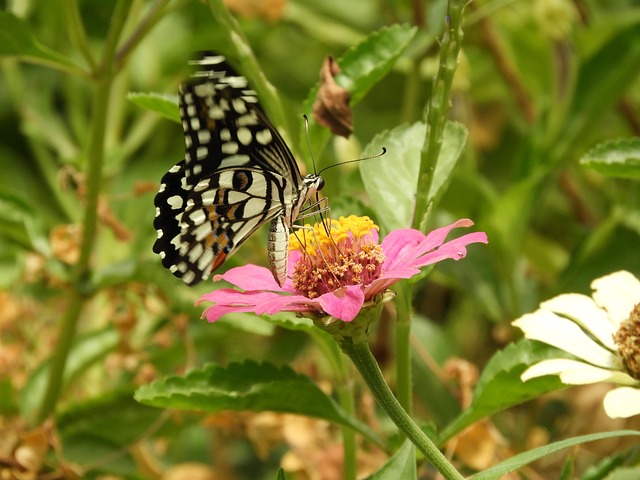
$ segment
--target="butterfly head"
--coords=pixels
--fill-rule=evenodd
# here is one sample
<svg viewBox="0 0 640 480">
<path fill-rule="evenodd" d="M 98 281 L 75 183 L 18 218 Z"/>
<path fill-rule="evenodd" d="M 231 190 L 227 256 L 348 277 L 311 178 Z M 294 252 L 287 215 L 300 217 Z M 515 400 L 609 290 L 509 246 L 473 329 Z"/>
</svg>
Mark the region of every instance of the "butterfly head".
<svg viewBox="0 0 640 480">
<path fill-rule="evenodd" d="M 301 190 L 308 192 L 308 197 L 312 195 L 316 192 L 320 191 L 324 188 L 325 184 L 324 179 L 320 175 L 316 174 L 307 174 L 303 179 Z"/>
</svg>

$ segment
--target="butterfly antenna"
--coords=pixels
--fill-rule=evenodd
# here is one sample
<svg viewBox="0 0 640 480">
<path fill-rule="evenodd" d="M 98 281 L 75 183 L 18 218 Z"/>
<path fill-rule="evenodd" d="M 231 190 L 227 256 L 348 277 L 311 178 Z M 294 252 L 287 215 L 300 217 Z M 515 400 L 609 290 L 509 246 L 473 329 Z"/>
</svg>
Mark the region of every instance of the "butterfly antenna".
<svg viewBox="0 0 640 480">
<path fill-rule="evenodd" d="M 386 148 L 382 146 L 382 150 L 379 153 L 365 157 L 360 158 L 346 161 L 327 166 L 318 172 L 318 175 L 327 170 L 335 167 L 347 164 L 360 162 L 366 160 L 378 158 L 386 154 Z"/>
<path fill-rule="evenodd" d="M 312 148 L 309 131 L 309 120 L 306 114 L 302 114 L 305 121 L 305 129 L 308 147 L 309 152 L 312 163 L 313 169 L 314 174 L 317 174 L 317 172 L 315 160 Z"/>
</svg>

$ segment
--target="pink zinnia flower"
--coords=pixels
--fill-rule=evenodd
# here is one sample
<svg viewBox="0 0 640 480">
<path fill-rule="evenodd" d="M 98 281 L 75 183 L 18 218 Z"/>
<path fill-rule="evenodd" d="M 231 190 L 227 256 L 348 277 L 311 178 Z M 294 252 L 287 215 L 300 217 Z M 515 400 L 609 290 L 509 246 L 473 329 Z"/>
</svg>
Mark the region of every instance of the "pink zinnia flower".
<svg viewBox="0 0 640 480">
<path fill-rule="evenodd" d="M 214 304 L 206 308 L 202 316 L 212 323 L 225 314 L 233 312 L 252 312 L 271 315 L 283 311 L 328 315 L 348 323 L 357 316 L 363 305 L 401 279 L 409 278 L 419 273 L 421 267 L 447 259 L 459 260 L 466 255 L 466 246 L 472 243 L 488 243 L 485 232 L 475 232 L 444 242 L 451 229 L 472 226 L 472 220 L 462 219 L 448 226 L 437 229 L 426 235 L 415 229 L 401 229 L 393 231 L 378 245 L 378 227 L 367 217 L 352 216 L 331 221 L 331 229 L 317 223 L 312 230 L 304 229 L 291 236 L 289 258 L 289 277 L 281 288 L 267 268 L 254 265 L 248 265 L 234 268 L 222 275 L 216 275 L 213 281 L 224 280 L 241 289 L 219 289 L 204 295 L 195 304 L 210 300 Z"/>
</svg>

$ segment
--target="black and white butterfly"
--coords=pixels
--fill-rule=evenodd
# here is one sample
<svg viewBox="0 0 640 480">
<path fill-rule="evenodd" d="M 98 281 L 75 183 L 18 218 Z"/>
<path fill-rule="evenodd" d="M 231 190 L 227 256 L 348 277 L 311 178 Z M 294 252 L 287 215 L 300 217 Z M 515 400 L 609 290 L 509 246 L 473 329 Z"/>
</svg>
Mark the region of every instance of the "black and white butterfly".
<svg viewBox="0 0 640 480">
<path fill-rule="evenodd" d="M 162 257 L 162 264 L 188 285 L 194 285 L 205 279 L 227 259 L 262 224 L 271 221 L 268 239 L 268 258 L 271 271 L 280 286 L 284 283 L 287 273 L 289 233 L 302 208 L 325 185 L 321 176 L 312 173 L 303 178 L 292 153 L 259 104 L 256 92 L 249 87 L 247 80 L 232 69 L 221 55 L 207 53 L 193 63 L 201 69 L 180 87 L 179 105 L 186 145 L 185 157 L 163 176 L 159 191 L 155 198 L 156 214 L 154 222 L 158 237 L 152 250 Z"/>
</svg>

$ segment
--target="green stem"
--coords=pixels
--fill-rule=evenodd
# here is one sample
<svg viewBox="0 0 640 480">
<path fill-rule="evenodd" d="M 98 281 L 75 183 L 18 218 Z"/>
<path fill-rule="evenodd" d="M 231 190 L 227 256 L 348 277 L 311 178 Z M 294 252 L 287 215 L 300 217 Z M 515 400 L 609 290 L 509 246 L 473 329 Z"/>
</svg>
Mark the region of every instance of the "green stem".
<svg viewBox="0 0 640 480">
<path fill-rule="evenodd" d="M 433 89 L 431 98 L 426 107 L 424 115 L 428 128 L 424 145 L 422 150 L 415 209 L 414 208 L 413 228 L 425 231 L 428 225 L 428 218 L 433 205 L 431 203 L 431 186 L 435 169 L 442 146 L 444 129 L 450 107 L 450 96 L 453 79 L 457 66 L 457 61 L 463 38 L 462 23 L 464 9 L 468 0 L 449 0 L 447 12 L 448 22 L 441 43 L 439 68 L 433 83 Z"/>
<path fill-rule="evenodd" d="M 96 66 L 96 63 L 88 44 L 86 33 L 81 17 L 77 0 L 70 0 L 63 2 L 69 34 L 72 42 L 84 57 L 88 64 L 90 69 L 94 70 Z"/>
<path fill-rule="evenodd" d="M 68 355 L 75 337 L 76 326 L 84 303 L 84 297 L 78 292 L 74 292 L 70 300 L 70 304 L 61 319 L 58 341 L 51 362 L 47 386 L 36 421 L 39 424 L 45 421 L 53 412 L 62 387 L 65 367 Z"/>
<path fill-rule="evenodd" d="M 411 347 L 410 342 L 412 307 L 411 309 L 412 285 L 408 282 L 401 282 L 395 290 L 397 294 L 396 300 L 397 316 L 396 339 L 396 376 L 398 401 L 406 412 L 410 415 L 412 414 L 412 378 Z"/>
<path fill-rule="evenodd" d="M 135 29 L 123 43 L 115 55 L 115 61 L 119 66 L 123 64 L 127 57 L 144 38 L 147 34 L 164 16 L 166 12 L 166 8 L 170 0 L 156 0 L 153 4 L 147 11 L 143 19 L 140 21 Z"/>
<path fill-rule="evenodd" d="M 71 296 L 69 306 L 61 321 L 57 347 L 53 355 L 46 391 L 36 420 L 41 422 L 54 412 L 62 388 L 66 363 L 75 337 L 77 324 L 86 301 L 91 293 L 89 284 L 91 255 L 93 251 L 95 237 L 97 229 L 97 212 L 98 200 L 102 182 L 102 172 L 104 156 L 104 142 L 110 93 L 113 78 L 112 61 L 116 46 L 132 0 L 120 0 L 115 8 L 100 65 L 95 73 L 96 83 L 92 101 L 92 109 L 93 117 L 91 123 L 89 141 L 87 149 L 87 171 L 85 207 L 79 260 L 74 272 L 74 292 Z"/>
<path fill-rule="evenodd" d="M 227 36 L 228 43 L 233 47 L 239 63 L 238 67 L 257 92 L 261 102 L 269 114 L 270 119 L 284 131 L 290 132 L 288 120 L 276 89 L 265 76 L 253 53 L 249 43 L 234 17 L 229 12 L 222 0 L 207 0 L 214 17 L 218 23 L 222 32 Z"/>
<path fill-rule="evenodd" d="M 316 344 L 330 363 L 335 382 L 335 387 L 341 408 L 350 416 L 355 418 L 355 413 L 353 383 L 350 377 L 342 354 L 337 344 L 332 337 L 318 329 L 313 329 L 311 334 L 314 339 Z M 357 472 L 357 457 L 356 432 L 349 426 L 343 425 L 341 427 L 343 442 L 343 453 L 344 457 L 343 470 L 343 478 L 346 480 L 355 480 Z"/>
<path fill-rule="evenodd" d="M 464 478 L 447 459 L 428 436 L 424 433 L 402 407 L 389 388 L 376 361 L 371 352 L 366 341 L 359 341 L 353 342 L 354 338 L 345 338 L 341 343 L 342 351 L 351 358 L 374 396 L 381 407 L 395 424 L 405 435 L 425 456 L 438 471 L 448 480 L 459 480 Z"/>
</svg>

